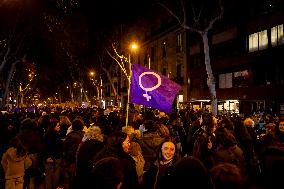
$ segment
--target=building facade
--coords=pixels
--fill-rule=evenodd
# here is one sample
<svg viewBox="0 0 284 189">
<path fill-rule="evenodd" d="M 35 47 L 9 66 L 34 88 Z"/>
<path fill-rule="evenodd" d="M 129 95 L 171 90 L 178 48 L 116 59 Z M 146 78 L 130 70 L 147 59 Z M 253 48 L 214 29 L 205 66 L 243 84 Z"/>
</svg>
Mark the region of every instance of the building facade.
<svg viewBox="0 0 284 189">
<path fill-rule="evenodd" d="M 270 111 L 277 114 L 284 114 L 284 69 L 282 52 L 284 52 L 284 36 L 283 32 L 284 16 L 283 1 L 262 1 L 252 2 L 245 4 L 239 1 L 233 1 L 228 4 L 224 5 L 224 14 L 222 19 L 213 26 L 212 30 L 208 34 L 210 51 L 210 57 L 212 69 L 215 79 L 219 113 L 226 111 L 233 113 L 238 113 L 248 115 L 258 111 Z M 136 53 L 130 52 L 131 61 L 157 71 L 168 77 L 181 85 L 182 89 L 176 101 L 176 107 L 181 108 L 187 105 L 194 109 L 206 108 L 210 108 L 210 96 L 207 84 L 207 75 L 204 62 L 204 55 L 202 39 L 200 35 L 185 29 L 167 12 L 161 8 L 156 7 L 148 11 L 135 22 L 124 26 L 121 41 L 121 47 L 126 52 L 131 41 L 137 41 L 140 48 Z M 123 76 L 120 79 L 120 89 L 127 89 L 127 82 Z M 125 101 L 126 91 L 121 96 Z"/>
</svg>

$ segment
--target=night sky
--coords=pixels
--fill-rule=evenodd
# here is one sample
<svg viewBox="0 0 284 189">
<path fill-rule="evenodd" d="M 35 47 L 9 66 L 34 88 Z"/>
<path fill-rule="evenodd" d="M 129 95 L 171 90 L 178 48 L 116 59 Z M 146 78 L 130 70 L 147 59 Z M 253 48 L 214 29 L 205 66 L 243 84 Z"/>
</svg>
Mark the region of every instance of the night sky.
<svg viewBox="0 0 284 189">
<path fill-rule="evenodd" d="M 15 46 L 22 42 L 22 51 L 18 57 L 25 56 L 26 60 L 35 63 L 38 75 L 34 87 L 38 88 L 43 94 L 47 96 L 57 90 L 60 85 L 65 85 L 69 82 L 79 77 L 76 68 L 85 69 L 97 67 L 94 59 L 96 50 L 100 44 L 101 35 L 107 32 L 111 32 L 111 28 L 117 24 L 126 22 L 133 19 L 147 8 L 153 4 L 154 0 L 95 0 L 2 0 L 0 2 L 0 39 L 7 39 L 12 36 Z"/>
</svg>

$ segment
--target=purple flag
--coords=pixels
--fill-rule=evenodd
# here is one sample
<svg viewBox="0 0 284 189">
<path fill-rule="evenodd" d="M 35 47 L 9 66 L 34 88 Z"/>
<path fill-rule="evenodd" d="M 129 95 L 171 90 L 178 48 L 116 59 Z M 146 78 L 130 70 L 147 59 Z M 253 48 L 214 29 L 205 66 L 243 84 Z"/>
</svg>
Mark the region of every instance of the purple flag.
<svg viewBox="0 0 284 189">
<path fill-rule="evenodd" d="M 132 75 L 131 79 L 130 98 L 130 102 L 158 109 L 159 110 L 170 114 L 172 111 L 172 105 L 175 98 L 181 88 L 181 86 L 159 73 L 141 66 L 137 64 L 132 64 Z"/>
</svg>

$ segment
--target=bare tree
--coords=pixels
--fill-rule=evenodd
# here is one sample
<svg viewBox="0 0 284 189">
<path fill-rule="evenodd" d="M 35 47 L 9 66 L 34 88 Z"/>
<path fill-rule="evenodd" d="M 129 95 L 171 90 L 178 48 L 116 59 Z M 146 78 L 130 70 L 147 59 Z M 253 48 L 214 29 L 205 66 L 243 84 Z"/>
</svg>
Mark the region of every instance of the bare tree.
<svg viewBox="0 0 284 189">
<path fill-rule="evenodd" d="M 124 75 L 127 79 L 128 83 L 128 93 L 127 97 L 128 97 L 126 108 L 126 126 L 128 126 L 128 121 L 129 109 L 130 95 L 131 77 L 131 66 L 130 57 L 127 58 L 125 55 L 121 54 L 118 52 L 116 46 L 115 48 L 115 44 L 112 44 L 113 52 L 114 50 L 114 55 L 108 51 L 107 52 L 110 56 L 119 66 Z"/>
<path fill-rule="evenodd" d="M 217 115 L 217 105 L 216 86 L 216 82 L 212 71 L 210 59 L 210 54 L 209 49 L 210 51 L 208 40 L 208 32 L 212 29 L 214 24 L 220 19 L 222 18 L 224 12 L 221 0 L 216 0 L 216 2 L 210 0 L 190 0 L 188 7 L 183 0 L 180 0 L 182 16 L 175 13 L 163 3 L 157 3 L 161 6 L 166 9 L 166 11 L 174 17 L 183 28 L 192 32 L 196 32 L 202 37 L 203 43 L 204 58 L 207 75 L 207 83 L 209 90 L 211 98 L 211 108 L 213 115 Z M 217 10 L 212 10 L 210 15 L 204 7 L 212 9 L 219 9 Z M 192 20 L 190 23 L 187 19 L 189 15 L 192 16 Z M 191 9 L 191 15 L 187 11 L 189 6 Z M 213 5 L 212 7 L 213 3 L 217 3 L 217 7 Z M 207 16 L 211 17 L 208 20 Z"/>
<path fill-rule="evenodd" d="M 12 80 L 14 74 L 16 70 L 16 64 L 21 62 L 22 60 L 25 56 L 26 47 L 29 43 L 25 40 L 28 38 L 24 34 L 20 34 L 20 33 L 16 34 L 16 27 L 14 27 L 13 31 L 8 35 L 10 36 L 3 36 L 2 35 L 3 39 L 0 43 L 0 48 L 1 46 L 2 50 L 0 53 L 0 58 L 1 62 L 0 67 L 0 88 L 2 87 L 4 90 L 3 98 L 2 103 L 6 103 L 6 99 L 8 94 L 9 94 L 10 88 L 10 84 Z"/>
<path fill-rule="evenodd" d="M 15 92 L 14 90 L 15 95 L 18 97 L 18 106 L 22 107 L 23 106 L 25 105 L 25 97 L 28 95 L 30 95 L 35 92 L 36 76 L 37 76 L 36 71 L 36 65 L 32 62 L 29 61 L 24 58 L 22 62 L 16 66 L 17 72 L 11 81 L 12 80 Z"/>
<path fill-rule="evenodd" d="M 115 97 L 116 100 L 117 98 L 117 91 L 112 78 L 111 74 L 108 70 L 108 69 L 105 68 L 106 64 L 104 62 L 104 56 L 100 56 L 99 59 L 100 63 L 100 67 L 105 73 L 110 83 L 114 93 Z"/>
</svg>

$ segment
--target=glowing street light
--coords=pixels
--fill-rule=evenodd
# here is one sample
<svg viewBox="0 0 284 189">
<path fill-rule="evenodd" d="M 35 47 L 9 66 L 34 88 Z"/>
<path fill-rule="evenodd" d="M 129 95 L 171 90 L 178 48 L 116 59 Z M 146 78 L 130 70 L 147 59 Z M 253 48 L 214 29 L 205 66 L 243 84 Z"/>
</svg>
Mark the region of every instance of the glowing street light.
<svg viewBox="0 0 284 189">
<path fill-rule="evenodd" d="M 134 51 L 138 49 L 138 44 L 137 46 L 136 42 L 132 42 L 130 46 L 130 48 L 133 52 Z"/>
<path fill-rule="evenodd" d="M 93 77 L 95 73 L 92 71 L 90 73 L 91 78 L 92 77 Z"/>
</svg>

